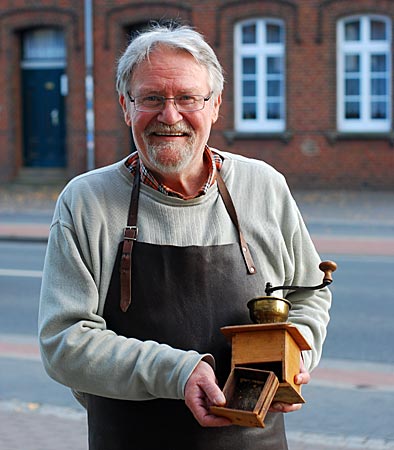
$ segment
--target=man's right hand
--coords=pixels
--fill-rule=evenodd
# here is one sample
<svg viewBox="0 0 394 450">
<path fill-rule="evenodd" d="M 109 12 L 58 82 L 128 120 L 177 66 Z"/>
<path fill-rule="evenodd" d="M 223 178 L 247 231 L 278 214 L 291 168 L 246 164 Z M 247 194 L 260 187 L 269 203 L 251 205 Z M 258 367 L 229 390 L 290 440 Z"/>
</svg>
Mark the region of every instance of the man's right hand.
<svg viewBox="0 0 394 450">
<path fill-rule="evenodd" d="M 200 361 L 190 376 L 185 387 L 185 403 L 201 426 L 208 427 L 218 427 L 231 425 L 231 420 L 211 414 L 209 410 L 210 406 L 224 406 L 226 402 L 225 396 L 216 383 L 215 373 L 210 365 L 204 361 Z"/>
</svg>

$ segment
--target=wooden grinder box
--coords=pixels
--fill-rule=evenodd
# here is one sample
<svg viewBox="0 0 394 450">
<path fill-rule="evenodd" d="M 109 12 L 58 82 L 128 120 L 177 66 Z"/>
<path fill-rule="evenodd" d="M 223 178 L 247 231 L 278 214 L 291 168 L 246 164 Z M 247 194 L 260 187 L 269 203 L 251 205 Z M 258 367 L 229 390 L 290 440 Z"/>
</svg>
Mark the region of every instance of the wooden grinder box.
<svg viewBox="0 0 394 450">
<path fill-rule="evenodd" d="M 299 373 L 300 365 L 301 351 L 310 349 L 309 345 L 296 327 L 288 322 L 281 323 L 257 324 L 224 327 L 220 330 L 232 343 L 232 370 L 223 390 L 227 400 L 226 407 L 211 407 L 211 411 L 215 414 L 227 417 L 235 424 L 246 426 L 257 426 L 264 427 L 264 418 L 272 401 L 279 401 L 289 403 L 304 403 L 305 401 L 301 394 L 301 386 L 294 383 L 294 376 Z M 243 392 L 242 403 L 239 397 L 241 392 Z M 245 395 L 251 397 L 245 399 Z"/>
<path fill-rule="evenodd" d="M 223 392 L 227 400 L 226 407 L 211 406 L 210 410 L 214 414 L 226 417 L 231 420 L 233 424 L 238 425 L 252 427 L 264 427 L 264 419 L 267 413 L 275 393 L 279 384 L 277 377 L 271 372 L 239 367 L 234 367 L 223 389 Z"/>
</svg>

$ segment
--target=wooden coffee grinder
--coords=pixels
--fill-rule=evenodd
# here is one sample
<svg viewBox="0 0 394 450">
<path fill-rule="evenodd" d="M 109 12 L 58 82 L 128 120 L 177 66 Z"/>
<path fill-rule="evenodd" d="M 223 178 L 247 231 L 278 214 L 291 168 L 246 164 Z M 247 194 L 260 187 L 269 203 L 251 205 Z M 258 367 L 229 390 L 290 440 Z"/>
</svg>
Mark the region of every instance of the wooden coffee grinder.
<svg viewBox="0 0 394 450">
<path fill-rule="evenodd" d="M 301 386 L 294 383 L 294 377 L 299 373 L 300 365 L 301 351 L 310 350 L 310 345 L 295 326 L 288 322 L 288 315 L 291 305 L 288 300 L 270 295 L 277 290 L 289 290 L 296 291 L 321 289 L 332 283 L 332 273 L 337 267 L 336 262 L 326 261 L 319 265 L 320 270 L 325 273 L 321 285 L 308 287 L 294 286 L 282 286 L 272 287 L 271 283 L 267 283 L 265 291 L 266 295 L 252 299 L 247 303 L 250 317 L 253 323 L 249 325 L 231 326 L 221 328 L 222 333 L 231 341 L 232 349 L 231 372 L 223 390 L 227 400 L 226 407 L 211 406 L 210 410 L 213 414 L 229 418 L 235 425 L 247 426 L 264 427 L 264 419 L 273 400 L 292 404 L 306 402 L 301 394 Z"/>
</svg>

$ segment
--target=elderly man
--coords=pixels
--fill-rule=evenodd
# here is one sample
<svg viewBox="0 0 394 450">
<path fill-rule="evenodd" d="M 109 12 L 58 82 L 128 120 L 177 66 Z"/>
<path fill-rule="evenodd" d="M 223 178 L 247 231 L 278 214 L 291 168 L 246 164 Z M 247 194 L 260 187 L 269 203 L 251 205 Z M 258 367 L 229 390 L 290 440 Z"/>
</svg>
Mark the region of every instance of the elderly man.
<svg viewBox="0 0 394 450">
<path fill-rule="evenodd" d="M 131 127 L 137 151 L 119 163 L 87 173 L 72 180 L 59 197 L 52 224 L 44 271 L 40 308 L 40 339 L 43 361 L 50 376 L 71 388 L 87 409 L 90 450 L 175 450 L 179 449 L 230 450 L 287 449 L 282 413 L 299 409 L 300 405 L 273 404 L 264 429 L 232 426 L 228 420 L 210 413 L 210 405 L 224 405 L 226 400 L 221 389 L 230 371 L 231 349 L 219 329 L 223 326 L 249 323 L 246 301 L 261 294 L 267 281 L 277 285 L 318 283 L 321 276 L 318 269 L 319 259 L 293 199 L 282 176 L 267 164 L 211 148 L 207 145 L 212 125 L 218 120 L 223 84 L 222 69 L 213 51 L 199 33 L 187 27 L 157 27 L 141 34 L 130 44 L 118 63 L 117 87 L 126 125 Z M 296 384 L 309 382 L 309 371 L 318 363 L 326 331 L 331 294 L 325 289 L 316 292 L 284 294 L 292 303 L 290 319 L 312 345 L 312 351 L 304 352 Z"/>
</svg>

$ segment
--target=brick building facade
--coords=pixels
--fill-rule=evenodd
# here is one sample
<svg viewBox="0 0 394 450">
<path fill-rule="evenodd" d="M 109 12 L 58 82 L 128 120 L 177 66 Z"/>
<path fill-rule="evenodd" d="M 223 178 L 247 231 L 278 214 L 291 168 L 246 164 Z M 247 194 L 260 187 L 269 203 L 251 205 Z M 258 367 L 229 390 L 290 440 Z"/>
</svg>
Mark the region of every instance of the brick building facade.
<svg viewBox="0 0 394 450">
<path fill-rule="evenodd" d="M 124 123 L 114 87 L 115 63 L 133 32 L 152 20 L 172 19 L 192 26 L 203 33 L 215 50 L 225 70 L 226 82 L 220 119 L 214 128 L 209 142 L 212 146 L 267 161 L 284 174 L 293 188 L 351 188 L 394 189 L 393 76 L 393 46 L 394 2 L 390 0 L 169 0 L 161 1 L 93 0 L 94 164 L 96 168 L 113 162 L 130 153 L 132 145 L 129 131 Z M 59 169 L 69 178 L 88 169 L 88 161 L 85 85 L 85 29 L 84 2 L 73 0 L 0 0 L 0 124 L 0 180 L 5 181 L 16 179 L 25 170 Z"/>
</svg>

